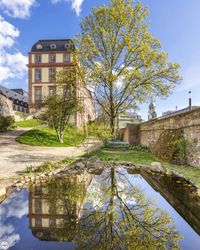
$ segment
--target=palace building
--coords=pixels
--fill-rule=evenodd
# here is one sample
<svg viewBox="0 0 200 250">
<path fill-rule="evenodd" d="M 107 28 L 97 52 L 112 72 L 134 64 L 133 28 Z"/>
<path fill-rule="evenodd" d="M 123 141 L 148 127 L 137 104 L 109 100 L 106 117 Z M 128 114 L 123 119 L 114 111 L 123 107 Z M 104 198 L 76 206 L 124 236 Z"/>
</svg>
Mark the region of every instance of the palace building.
<svg viewBox="0 0 200 250">
<path fill-rule="evenodd" d="M 34 44 L 29 55 L 29 61 L 28 65 L 29 73 L 29 82 L 28 87 L 29 91 L 29 109 L 31 114 L 35 113 L 41 109 L 41 103 L 45 97 L 54 93 L 59 89 L 56 83 L 56 72 L 65 68 L 72 66 L 72 53 L 74 50 L 74 42 L 70 39 L 64 39 L 62 40 L 40 40 Z M 71 118 L 72 122 L 79 127 L 85 123 L 90 120 L 94 120 L 94 106 L 91 94 L 89 90 L 85 86 L 79 87 L 76 94 L 84 100 L 84 114 L 77 113 Z"/>
<path fill-rule="evenodd" d="M 29 112 L 28 107 L 28 103 L 27 92 L 22 89 L 9 89 L 1 85 L 0 86 L 0 115 L 5 116 L 11 115 L 15 116 L 17 112 L 23 113 L 27 113 Z"/>
</svg>

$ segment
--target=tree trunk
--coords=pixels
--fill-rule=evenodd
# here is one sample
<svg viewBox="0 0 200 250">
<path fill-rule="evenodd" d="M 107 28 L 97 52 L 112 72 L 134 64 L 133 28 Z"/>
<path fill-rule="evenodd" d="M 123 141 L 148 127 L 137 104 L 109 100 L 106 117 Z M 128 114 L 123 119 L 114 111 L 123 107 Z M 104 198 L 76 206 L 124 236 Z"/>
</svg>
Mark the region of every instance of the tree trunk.
<svg viewBox="0 0 200 250">
<path fill-rule="evenodd" d="M 115 118 L 111 116 L 110 119 L 110 124 L 111 134 L 114 139 L 115 129 Z"/>
<path fill-rule="evenodd" d="M 56 132 L 58 141 L 61 143 L 64 143 L 64 131 L 63 130 L 59 130 L 57 131 Z"/>
<path fill-rule="evenodd" d="M 115 190 L 115 171 L 113 167 L 111 169 L 111 174 L 110 172 L 111 178 L 111 186 L 110 203 L 110 214 L 109 218 L 110 232 L 110 237 L 111 243 L 110 241 L 111 245 L 111 250 L 113 250 L 115 246 L 114 245 L 114 227 L 113 229 L 114 222 L 113 224 L 114 218 L 113 220 L 114 216 L 114 206 Z"/>
<path fill-rule="evenodd" d="M 113 84 L 111 81 L 110 86 L 110 127 L 111 131 L 112 139 L 114 139 L 115 129 L 115 121 L 114 110 L 113 95 Z"/>
</svg>

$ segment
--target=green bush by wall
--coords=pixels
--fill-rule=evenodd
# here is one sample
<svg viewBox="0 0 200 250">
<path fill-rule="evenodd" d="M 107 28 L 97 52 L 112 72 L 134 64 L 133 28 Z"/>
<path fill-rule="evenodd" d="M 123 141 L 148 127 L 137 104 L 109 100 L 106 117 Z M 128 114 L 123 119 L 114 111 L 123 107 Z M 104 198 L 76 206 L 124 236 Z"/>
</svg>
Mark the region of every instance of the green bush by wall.
<svg viewBox="0 0 200 250">
<path fill-rule="evenodd" d="M 7 116 L 3 117 L 5 116 L 0 116 L 0 132 L 4 132 L 14 128 L 15 120 L 13 116 Z"/>
</svg>

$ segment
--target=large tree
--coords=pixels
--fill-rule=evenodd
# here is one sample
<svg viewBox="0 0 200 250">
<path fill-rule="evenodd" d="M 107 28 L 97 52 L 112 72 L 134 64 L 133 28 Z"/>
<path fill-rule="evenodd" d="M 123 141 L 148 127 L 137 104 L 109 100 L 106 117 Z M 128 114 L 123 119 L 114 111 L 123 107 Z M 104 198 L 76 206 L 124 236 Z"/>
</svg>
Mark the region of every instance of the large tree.
<svg viewBox="0 0 200 250">
<path fill-rule="evenodd" d="M 151 35 L 149 31 L 148 16 L 148 9 L 143 5 L 132 0 L 111 0 L 108 6 L 104 5 L 93 9 L 91 13 L 85 18 L 81 24 L 81 33 L 75 38 L 77 58 L 80 60 L 81 69 L 80 71 L 83 79 L 92 84 L 94 99 L 103 109 L 109 117 L 110 121 L 110 125 L 113 135 L 115 130 L 115 122 L 118 114 L 130 108 L 133 103 L 142 102 L 146 100 L 148 96 L 165 96 L 169 94 L 171 89 L 177 84 L 180 79 L 178 74 L 179 64 L 168 62 L 168 55 L 162 51 L 161 45 L 159 41 Z"/>
</svg>

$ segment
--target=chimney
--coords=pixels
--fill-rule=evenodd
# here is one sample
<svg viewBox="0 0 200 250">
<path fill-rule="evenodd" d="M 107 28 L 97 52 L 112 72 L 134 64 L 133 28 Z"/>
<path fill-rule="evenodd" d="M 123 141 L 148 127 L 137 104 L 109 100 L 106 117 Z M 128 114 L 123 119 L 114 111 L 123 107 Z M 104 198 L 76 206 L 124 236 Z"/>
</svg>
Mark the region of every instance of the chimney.
<svg viewBox="0 0 200 250">
<path fill-rule="evenodd" d="M 189 110 L 192 110 L 192 104 L 191 91 L 189 91 Z"/>
</svg>

